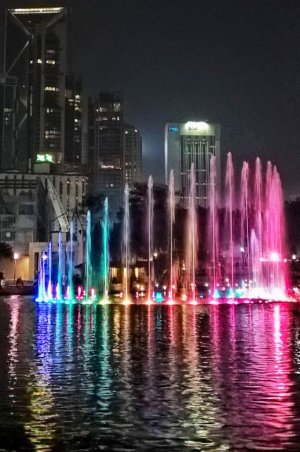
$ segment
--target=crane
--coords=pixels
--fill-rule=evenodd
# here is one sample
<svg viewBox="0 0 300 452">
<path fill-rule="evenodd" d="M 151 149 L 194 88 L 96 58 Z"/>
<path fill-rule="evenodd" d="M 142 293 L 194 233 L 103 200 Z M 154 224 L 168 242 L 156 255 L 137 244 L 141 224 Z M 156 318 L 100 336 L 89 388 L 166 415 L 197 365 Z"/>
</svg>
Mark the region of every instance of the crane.
<svg viewBox="0 0 300 452">
<path fill-rule="evenodd" d="M 47 184 L 48 194 L 53 206 L 56 215 L 56 219 L 58 220 L 61 232 L 68 232 L 70 228 L 68 218 L 61 201 L 55 188 L 52 182 L 49 178 L 46 178 Z"/>
</svg>

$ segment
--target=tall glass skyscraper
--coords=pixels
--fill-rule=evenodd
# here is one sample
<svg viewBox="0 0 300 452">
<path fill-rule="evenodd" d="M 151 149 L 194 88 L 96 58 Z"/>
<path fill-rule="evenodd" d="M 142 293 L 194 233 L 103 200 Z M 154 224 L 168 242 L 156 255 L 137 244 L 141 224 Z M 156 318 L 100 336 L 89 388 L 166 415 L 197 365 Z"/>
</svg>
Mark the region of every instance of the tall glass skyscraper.
<svg viewBox="0 0 300 452">
<path fill-rule="evenodd" d="M 124 124 L 124 161 L 123 166 L 124 176 L 124 180 L 130 187 L 136 182 L 142 182 L 142 138 L 139 132 L 133 125 Z"/>
<path fill-rule="evenodd" d="M 0 152 L 0 164 L 2 170 L 8 169 L 31 170 L 36 162 L 43 161 L 58 163 L 63 161 L 65 140 L 64 134 L 65 108 L 65 90 L 67 47 L 67 9 L 62 7 L 27 8 L 7 9 L 5 13 L 3 70 L 0 80 L 1 93 L 0 97 L 1 107 L 0 130 L 1 135 Z"/>
<path fill-rule="evenodd" d="M 123 164 L 124 160 L 123 145 L 123 97 L 120 93 L 114 92 L 101 92 L 94 100 L 89 102 L 89 162 L 92 169 L 91 180 L 91 190 L 94 195 L 101 194 L 108 197 L 110 209 L 115 212 L 119 209 L 123 202 L 124 174 L 124 169 Z"/>
<path fill-rule="evenodd" d="M 189 185 L 191 164 L 194 163 L 196 182 L 196 192 L 197 204 L 203 207 L 207 207 L 208 203 L 209 187 L 209 179 L 210 157 L 215 154 L 217 160 L 218 170 L 220 174 L 220 125 L 209 123 L 205 121 L 190 121 L 183 123 L 167 123 L 165 127 L 165 183 L 168 184 L 169 170 L 174 169 L 174 178 L 176 194 L 186 203 L 189 193 Z"/>
</svg>

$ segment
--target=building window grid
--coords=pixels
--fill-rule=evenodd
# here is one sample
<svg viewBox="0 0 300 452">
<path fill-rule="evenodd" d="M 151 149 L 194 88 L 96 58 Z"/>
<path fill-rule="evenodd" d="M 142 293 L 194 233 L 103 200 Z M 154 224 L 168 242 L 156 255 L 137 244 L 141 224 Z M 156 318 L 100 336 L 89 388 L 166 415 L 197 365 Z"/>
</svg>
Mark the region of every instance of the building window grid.
<svg viewBox="0 0 300 452">
<path fill-rule="evenodd" d="M 199 200 L 201 205 L 201 200 L 205 201 L 208 197 L 209 181 L 209 171 L 210 157 L 215 154 L 215 142 L 214 137 L 210 136 L 209 137 L 191 136 L 181 136 L 181 154 L 180 158 L 181 168 L 181 180 L 184 191 L 183 195 L 187 198 L 189 191 L 189 178 L 191 165 L 194 161 L 196 182 L 196 196 Z"/>
</svg>

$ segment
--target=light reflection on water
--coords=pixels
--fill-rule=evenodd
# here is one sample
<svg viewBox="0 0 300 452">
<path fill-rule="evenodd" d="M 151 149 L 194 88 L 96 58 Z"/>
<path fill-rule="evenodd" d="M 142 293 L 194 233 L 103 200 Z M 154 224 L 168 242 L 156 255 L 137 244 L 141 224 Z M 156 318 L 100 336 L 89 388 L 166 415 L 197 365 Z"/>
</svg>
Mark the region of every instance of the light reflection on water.
<svg viewBox="0 0 300 452">
<path fill-rule="evenodd" d="M 205 451 L 248 450 L 300 450 L 300 355 L 299 344 L 300 308 L 295 304 L 195 306 L 111 306 L 34 304 L 28 299 L 0 299 L 0 348 L 1 356 L 0 381 L 1 399 L 0 448 L 23 450 L 88 450 L 100 448 L 104 450 L 201 450 Z"/>
</svg>

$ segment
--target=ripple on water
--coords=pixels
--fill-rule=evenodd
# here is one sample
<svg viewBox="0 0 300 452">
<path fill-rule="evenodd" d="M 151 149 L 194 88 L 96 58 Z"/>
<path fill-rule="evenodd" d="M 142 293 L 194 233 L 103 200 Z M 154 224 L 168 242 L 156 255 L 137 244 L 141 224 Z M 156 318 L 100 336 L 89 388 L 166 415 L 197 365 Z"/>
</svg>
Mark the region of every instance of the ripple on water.
<svg viewBox="0 0 300 452">
<path fill-rule="evenodd" d="M 93 449 L 130 451 L 141 450 L 201 450 L 205 451 L 254 450 L 300 450 L 300 421 L 299 390 L 300 355 L 299 344 L 300 319 L 298 306 L 293 304 L 195 306 L 67 306 L 35 304 L 28 299 L 0 299 L 0 339 L 1 367 L 0 371 L 1 409 L 0 447 L 9 449 L 70 450 L 89 450 Z"/>
</svg>

